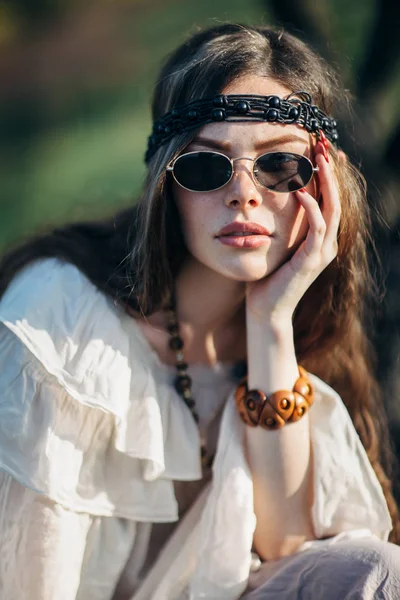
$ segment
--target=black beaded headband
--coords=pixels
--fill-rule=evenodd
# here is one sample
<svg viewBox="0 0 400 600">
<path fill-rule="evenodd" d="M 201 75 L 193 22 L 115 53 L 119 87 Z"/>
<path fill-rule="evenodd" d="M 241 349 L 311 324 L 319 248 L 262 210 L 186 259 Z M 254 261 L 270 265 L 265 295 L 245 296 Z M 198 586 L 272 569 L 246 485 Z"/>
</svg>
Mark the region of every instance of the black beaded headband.
<svg viewBox="0 0 400 600">
<path fill-rule="evenodd" d="M 303 91 L 291 93 L 287 98 L 280 98 L 275 95 L 264 96 L 258 95 L 218 95 L 213 98 L 209 98 L 193 101 L 180 107 L 176 107 L 154 123 L 152 133 L 148 140 L 148 146 L 144 161 L 148 163 L 157 150 L 177 134 L 195 129 L 209 123 L 225 121 L 242 122 L 248 121 L 273 122 L 299 125 L 311 133 L 318 134 L 321 130 L 332 143 L 337 144 L 338 140 L 337 124 L 335 120 L 313 104 L 311 95 Z"/>
</svg>

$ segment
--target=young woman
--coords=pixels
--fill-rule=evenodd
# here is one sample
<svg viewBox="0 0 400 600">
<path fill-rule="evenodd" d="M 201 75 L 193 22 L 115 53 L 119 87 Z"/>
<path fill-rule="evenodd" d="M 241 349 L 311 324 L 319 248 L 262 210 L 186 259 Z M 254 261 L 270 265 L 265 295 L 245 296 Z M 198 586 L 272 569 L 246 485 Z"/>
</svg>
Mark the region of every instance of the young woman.
<svg viewBox="0 0 400 600">
<path fill-rule="evenodd" d="M 153 108 L 154 126 L 146 155 L 148 175 L 139 203 L 110 222 L 69 225 L 30 242 L 4 257 L 1 270 L 0 335 L 0 598 L 21 600 L 233 598 L 332 599 L 384 597 L 400 597 L 399 517 L 391 491 L 388 431 L 370 361 L 369 333 L 362 307 L 371 287 L 366 258 L 367 206 L 362 178 L 339 151 L 335 111 L 345 95 L 329 67 L 296 37 L 274 29 L 225 24 L 196 34 L 174 52 L 162 70 L 155 89 Z"/>
</svg>

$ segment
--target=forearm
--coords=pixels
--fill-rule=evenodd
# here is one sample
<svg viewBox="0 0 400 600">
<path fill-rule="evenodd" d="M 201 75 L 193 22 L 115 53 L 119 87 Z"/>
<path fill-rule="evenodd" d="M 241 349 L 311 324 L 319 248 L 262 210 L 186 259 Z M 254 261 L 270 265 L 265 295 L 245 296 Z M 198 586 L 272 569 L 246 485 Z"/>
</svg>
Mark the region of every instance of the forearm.
<svg viewBox="0 0 400 600">
<path fill-rule="evenodd" d="M 276 558 L 293 553 L 304 540 L 314 538 L 311 519 L 312 488 L 311 451 L 308 414 L 302 418 L 275 431 L 268 431 L 259 427 L 255 428 L 246 427 L 245 441 L 247 458 L 251 469 L 254 486 L 254 505 L 257 521 L 254 542 L 255 549 L 264 560 Z M 248 353 L 248 388 L 259 388 L 268 395 L 276 390 L 285 389 L 291 390 L 299 374 L 294 349 L 292 324 L 273 328 L 247 317 Z"/>
</svg>

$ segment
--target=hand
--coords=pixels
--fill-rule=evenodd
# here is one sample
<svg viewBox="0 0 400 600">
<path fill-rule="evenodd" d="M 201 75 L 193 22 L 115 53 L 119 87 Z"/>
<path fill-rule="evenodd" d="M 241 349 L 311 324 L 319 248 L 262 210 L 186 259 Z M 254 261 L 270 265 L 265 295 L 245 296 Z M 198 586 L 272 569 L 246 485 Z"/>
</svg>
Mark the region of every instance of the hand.
<svg viewBox="0 0 400 600">
<path fill-rule="evenodd" d="M 306 237 L 289 261 L 284 264 L 271 275 L 261 280 L 247 284 L 246 293 L 246 308 L 248 317 L 263 323 L 269 322 L 274 325 L 291 322 L 293 313 L 298 303 L 306 291 L 317 277 L 331 262 L 336 257 L 338 247 L 337 238 L 340 216 L 340 202 L 337 182 L 332 169 L 330 165 L 324 157 L 324 149 L 320 141 L 316 146 L 316 163 L 319 169 L 320 192 L 323 199 L 321 209 L 316 201 L 307 191 L 299 191 L 295 192 L 297 198 L 304 210 L 309 223 L 309 227 Z"/>
</svg>

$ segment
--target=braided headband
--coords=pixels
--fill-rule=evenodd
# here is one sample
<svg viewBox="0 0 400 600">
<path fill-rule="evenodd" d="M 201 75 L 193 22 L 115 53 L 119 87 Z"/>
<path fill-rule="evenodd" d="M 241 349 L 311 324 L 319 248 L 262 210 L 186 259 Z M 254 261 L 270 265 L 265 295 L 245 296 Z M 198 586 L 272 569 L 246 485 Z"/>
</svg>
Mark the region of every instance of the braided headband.
<svg viewBox="0 0 400 600">
<path fill-rule="evenodd" d="M 148 163 L 157 150 L 177 134 L 195 129 L 209 123 L 225 121 L 242 122 L 248 121 L 273 122 L 288 124 L 295 124 L 317 135 L 321 130 L 332 143 L 337 144 L 338 139 L 337 122 L 312 103 L 311 95 L 304 91 L 297 91 L 284 98 L 280 98 L 275 95 L 266 96 L 256 95 L 218 95 L 213 98 L 209 98 L 193 101 L 180 107 L 176 107 L 154 123 L 152 133 L 149 137 L 147 150 L 144 162 Z"/>
</svg>

